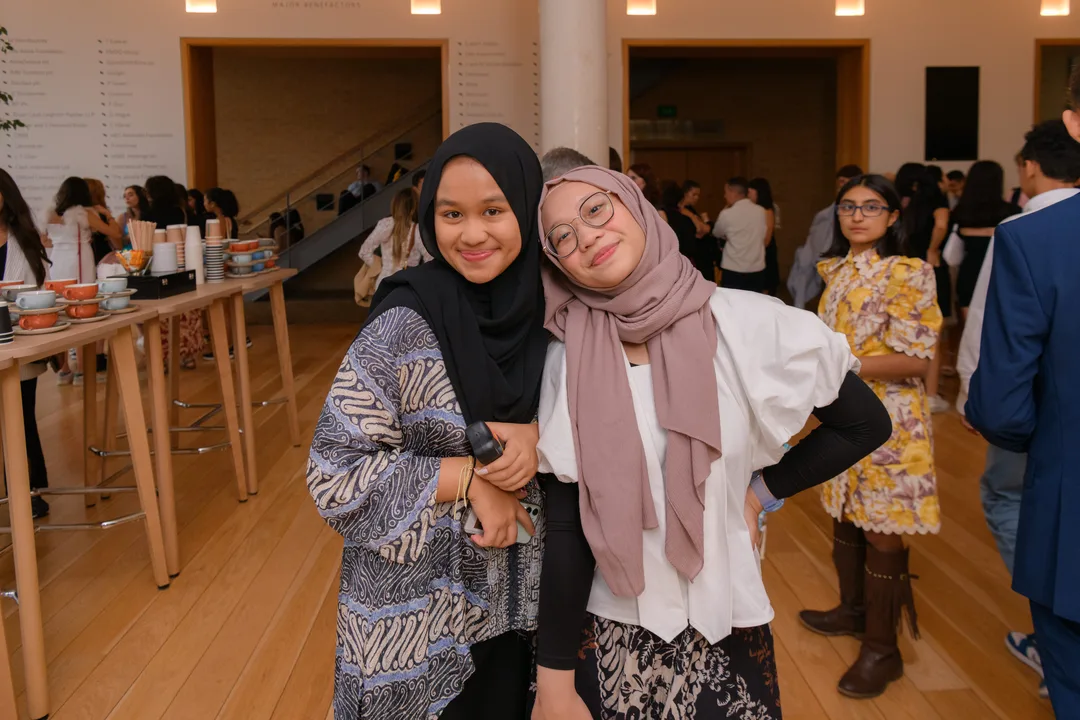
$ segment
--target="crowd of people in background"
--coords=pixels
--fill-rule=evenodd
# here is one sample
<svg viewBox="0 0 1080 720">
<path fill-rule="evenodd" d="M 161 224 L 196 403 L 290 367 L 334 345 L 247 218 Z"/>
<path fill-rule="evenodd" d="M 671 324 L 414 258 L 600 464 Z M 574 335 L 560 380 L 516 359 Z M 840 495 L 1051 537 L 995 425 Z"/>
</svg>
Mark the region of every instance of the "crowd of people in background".
<svg viewBox="0 0 1080 720">
<path fill-rule="evenodd" d="M 80 283 L 97 282 L 100 273 L 113 274 L 124 272 L 114 253 L 130 248 L 129 224 L 136 220 L 155 223 L 160 230 L 170 225 L 197 225 L 205 236 L 207 218 L 217 218 L 232 239 L 238 236 L 239 205 L 233 192 L 215 187 L 204 193 L 195 188 L 189 189 L 165 176 L 150 176 L 143 186 L 128 186 L 123 193 L 124 210 L 117 216 L 108 208 L 106 186 L 97 178 L 66 177 L 60 185 L 50 207 L 44 212 L 45 228 L 39 229 L 15 179 L 0 169 L 0 266 L 5 281 L 21 281 L 41 287 L 50 279 L 73 279 Z M 104 345 L 99 343 L 96 358 L 82 357 L 82 349 L 74 349 L 43 362 L 28 365 L 21 369 L 24 416 L 32 490 L 48 487 L 48 478 L 37 430 L 35 412 L 38 377 L 52 367 L 60 385 L 81 385 L 84 381 L 103 382 L 108 368 Z M 211 360 L 213 355 L 203 352 L 206 344 L 203 317 L 198 311 L 181 315 L 179 338 L 171 338 L 163 332 L 166 354 L 169 342 L 177 343 L 181 368 L 193 370 L 200 355 Z M 34 518 L 46 516 L 50 505 L 40 496 L 31 497 Z"/>
</svg>

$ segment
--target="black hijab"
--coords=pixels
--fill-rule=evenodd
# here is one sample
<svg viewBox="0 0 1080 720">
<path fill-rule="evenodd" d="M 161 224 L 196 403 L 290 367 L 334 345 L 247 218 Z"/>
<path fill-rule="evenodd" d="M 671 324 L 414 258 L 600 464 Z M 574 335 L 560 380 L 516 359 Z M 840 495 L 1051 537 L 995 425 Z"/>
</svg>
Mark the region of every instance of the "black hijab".
<svg viewBox="0 0 1080 720">
<path fill-rule="evenodd" d="M 480 123 L 463 128 L 446 139 L 437 150 L 428 167 L 420 200 L 419 223 L 422 241 L 435 261 L 386 277 L 373 299 L 369 322 L 388 309 L 401 306 L 412 308 L 425 319 L 437 337 L 450 379 L 467 423 L 490 421 L 520 423 L 532 423 L 537 410 L 548 336 L 543 327 L 544 301 L 540 275 L 541 248 L 537 217 L 543 174 L 537 156 L 525 140 L 508 127 L 495 123 Z M 471 284 L 445 261 L 436 242 L 434 204 L 445 164 L 459 156 L 469 156 L 485 167 L 502 190 L 518 222 L 523 244 L 519 255 L 501 275 L 484 285 Z"/>
</svg>

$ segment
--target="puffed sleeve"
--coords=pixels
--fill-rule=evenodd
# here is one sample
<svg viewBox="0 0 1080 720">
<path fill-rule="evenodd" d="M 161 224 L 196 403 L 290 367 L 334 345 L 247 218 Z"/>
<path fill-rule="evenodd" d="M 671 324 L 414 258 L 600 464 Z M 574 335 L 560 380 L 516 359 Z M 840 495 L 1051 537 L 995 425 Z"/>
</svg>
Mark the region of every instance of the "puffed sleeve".
<svg viewBox="0 0 1080 720">
<path fill-rule="evenodd" d="M 356 338 L 344 358 L 330 390 L 311 445 L 306 481 L 318 510 L 329 525 L 347 539 L 380 553 L 389 560 L 402 563 L 414 562 L 423 547 L 427 527 L 432 524 L 441 458 L 437 448 L 412 447 L 406 440 L 405 428 L 425 398 L 438 396 L 435 388 L 430 392 L 403 392 L 403 385 L 416 382 L 426 358 L 409 358 L 400 350 L 402 336 L 416 333 L 424 321 L 410 309 L 392 308 L 367 325 Z"/>
<path fill-rule="evenodd" d="M 886 293 L 886 309 L 889 319 L 883 338 L 886 345 L 897 352 L 921 358 L 931 358 L 938 341 L 943 322 L 943 317 L 937 301 L 934 267 L 920 260 L 907 258 L 897 258 L 891 268 Z"/>
<path fill-rule="evenodd" d="M 815 407 L 825 407 L 835 401 L 849 371 L 857 371 L 860 366 L 844 335 L 832 331 L 814 313 L 791 307 L 769 296 L 720 289 L 715 293 L 711 305 L 717 322 L 719 347 L 717 358 L 721 375 L 735 377 L 748 404 L 752 419 L 753 468 L 775 465 L 783 457 L 783 445 L 802 430 Z"/>
<path fill-rule="evenodd" d="M 565 345 L 557 340 L 549 344 L 545 363 L 538 414 L 538 420 L 540 435 L 537 449 L 539 460 L 539 472 L 555 475 L 561 482 L 578 482 L 578 470 L 567 394 Z"/>
</svg>

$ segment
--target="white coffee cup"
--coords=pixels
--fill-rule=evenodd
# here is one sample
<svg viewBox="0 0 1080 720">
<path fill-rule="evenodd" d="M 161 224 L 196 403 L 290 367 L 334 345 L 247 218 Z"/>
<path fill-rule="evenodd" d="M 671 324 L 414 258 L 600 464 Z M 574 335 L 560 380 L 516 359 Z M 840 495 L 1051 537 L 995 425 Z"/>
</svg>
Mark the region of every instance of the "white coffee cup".
<svg viewBox="0 0 1080 720">
<path fill-rule="evenodd" d="M 155 243 L 151 260 L 151 274 L 164 274 L 173 273 L 178 271 L 178 258 L 176 244 L 165 242 L 166 243 Z"/>
</svg>

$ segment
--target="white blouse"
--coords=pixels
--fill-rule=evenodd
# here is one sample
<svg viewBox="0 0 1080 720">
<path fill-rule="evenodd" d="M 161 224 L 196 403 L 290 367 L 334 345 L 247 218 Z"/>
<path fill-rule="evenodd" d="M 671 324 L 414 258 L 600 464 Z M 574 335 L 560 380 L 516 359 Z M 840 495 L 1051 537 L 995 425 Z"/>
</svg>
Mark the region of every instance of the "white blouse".
<svg viewBox="0 0 1080 720">
<path fill-rule="evenodd" d="M 859 366 L 843 334 L 833 332 L 813 314 L 764 295 L 717 288 L 709 305 L 717 323 L 718 346 L 714 364 L 722 430 L 722 457 L 713 463 L 705 488 L 705 548 L 703 569 L 692 582 L 678 573 L 665 557 L 665 504 L 663 470 L 667 444 L 666 431 L 659 425 L 653 399 L 650 367 L 633 368 L 626 362 L 639 433 L 642 437 L 658 527 L 643 532 L 645 591 L 634 599 L 612 594 L 598 568 L 594 576 L 588 608 L 593 615 L 646 628 L 669 643 L 690 624 L 712 644 L 729 635 L 733 627 L 756 627 L 772 621 L 773 613 L 742 512 L 752 471 L 778 463 L 786 443 L 803 428 L 814 407 L 828 406 L 836 399 L 847 372 Z M 565 482 L 579 481 L 567 396 L 565 346 L 554 340 L 548 349 L 539 412 L 540 436 L 538 447 L 541 472 L 552 473 Z"/>
<path fill-rule="evenodd" d="M 381 248 L 382 267 L 376 282 L 376 290 L 385 278 L 408 267 L 416 267 L 422 263 L 431 261 L 433 257 L 428 253 L 419 236 L 418 227 L 415 223 L 411 223 L 410 231 L 412 248 L 402 267 L 393 267 L 393 244 L 392 233 L 395 225 L 393 217 L 388 217 L 379 221 L 369 236 L 364 242 L 359 252 L 359 256 L 365 265 L 370 265 L 375 257 L 375 248 Z"/>
</svg>

